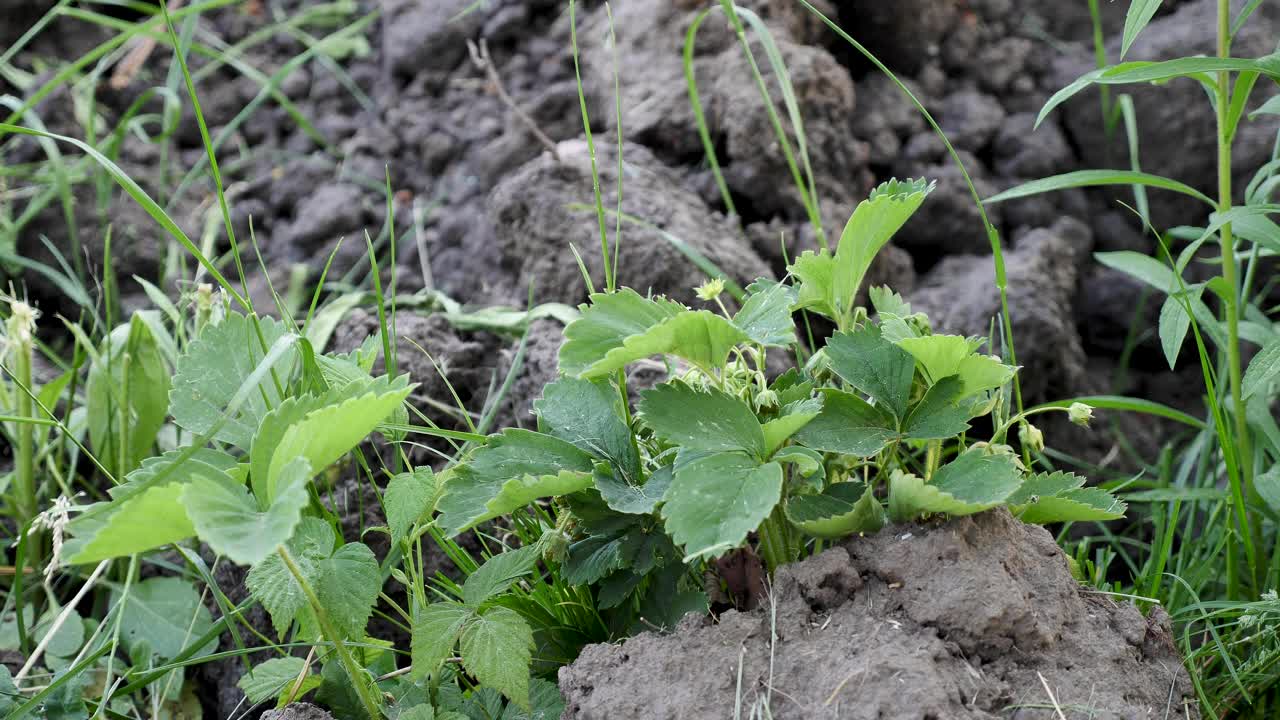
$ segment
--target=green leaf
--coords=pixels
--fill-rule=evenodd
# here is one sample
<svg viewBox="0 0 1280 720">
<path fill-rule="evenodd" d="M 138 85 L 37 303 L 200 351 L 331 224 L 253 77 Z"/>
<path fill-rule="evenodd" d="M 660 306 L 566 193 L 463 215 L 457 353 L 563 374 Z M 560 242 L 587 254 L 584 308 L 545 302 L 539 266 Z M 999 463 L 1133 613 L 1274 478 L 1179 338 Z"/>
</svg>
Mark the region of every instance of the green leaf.
<svg viewBox="0 0 1280 720">
<path fill-rule="evenodd" d="M 1020 487 L 1007 498 L 1006 502 L 1011 507 L 1016 507 L 1028 504 L 1038 497 L 1056 497 L 1080 488 L 1086 483 L 1084 478 L 1069 472 L 1057 471 L 1050 473 L 1037 473 L 1026 478 Z"/>
<path fill-rule="evenodd" d="M 868 486 L 860 482 L 844 482 L 831 485 L 823 493 L 793 496 L 788 500 L 786 512 L 789 521 L 807 533 L 820 538 L 835 539 L 854 533 L 875 532 L 884 526 L 884 508 Z"/>
<path fill-rule="evenodd" d="M 496 689 L 518 706 L 527 709 L 531 707 L 529 697 L 529 666 L 535 645 L 532 630 L 526 621 L 515 611 L 502 606 L 494 606 L 476 617 L 462 630 L 461 653 L 463 667 L 483 685 Z"/>
<path fill-rule="evenodd" d="M 1259 72 L 1275 78 L 1276 72 L 1274 55 L 1254 60 L 1238 58 L 1189 57 L 1160 62 L 1129 62 L 1094 70 L 1083 75 L 1053 95 L 1041 110 L 1036 122 L 1037 126 L 1057 107 L 1092 84 L 1118 84 L 1155 82 L 1177 77 L 1186 77 L 1204 73 L 1231 72 Z M 1209 204 L 1214 204 L 1210 199 L 1200 196 Z"/>
<path fill-rule="evenodd" d="M 271 554 L 291 537 L 309 500 L 306 484 L 311 475 L 311 469 L 305 458 L 299 457 L 285 467 L 281 477 L 281 490 L 265 510 L 260 509 L 257 501 L 244 485 L 226 476 L 197 478 L 183 488 L 181 501 L 198 535 L 216 552 L 241 565 L 254 565 Z"/>
<path fill-rule="evenodd" d="M 390 480 L 383 497 L 383 503 L 393 544 L 398 545 L 409 536 L 416 524 L 423 520 L 432 507 L 436 492 L 436 478 L 430 467 L 424 466 L 411 471 L 398 474 Z"/>
<path fill-rule="evenodd" d="M 1095 258 L 1102 264 L 1125 273 L 1164 293 L 1174 292 L 1179 286 L 1178 277 L 1170 267 L 1150 256 L 1133 251 L 1095 252 Z"/>
<path fill-rule="evenodd" d="M 368 393 L 308 413 L 302 420 L 291 425 L 282 436 L 272 455 L 265 494 L 261 499 L 271 501 L 279 486 L 284 468 L 300 457 L 306 458 L 313 473 L 322 471 L 355 447 L 402 404 L 412 390 L 405 377 L 390 383 L 374 384 Z"/>
<path fill-rule="evenodd" d="M 451 656 L 465 624 L 472 616 L 473 610 L 461 604 L 450 602 L 438 602 L 418 609 L 414 614 L 411 639 L 412 678 L 419 679 L 434 675 L 442 664 Z"/>
<path fill-rule="evenodd" d="M 302 657 L 279 657 L 270 659 L 256 665 L 237 682 L 237 686 L 243 691 L 251 703 L 258 704 L 292 691 L 294 684 L 303 673 L 306 663 Z M 298 698 L 320 685 L 321 679 L 318 675 L 306 673 L 297 694 Z"/>
<path fill-rule="evenodd" d="M 879 328 L 869 324 L 855 332 L 836 334 L 829 339 L 826 351 L 833 370 L 852 386 L 869 396 L 899 419 L 904 418 L 915 368 L 915 361 L 909 353 L 881 336 Z"/>
<path fill-rule="evenodd" d="M 376 557 L 368 547 L 360 543 L 349 543 L 339 548 L 331 557 L 318 563 L 314 589 L 322 606 L 337 629 L 349 638 L 362 638 L 382 585 L 382 579 Z"/>
<path fill-rule="evenodd" d="M 588 484 L 594 467 L 592 456 L 569 443 L 553 436 L 520 429 L 508 429 L 501 434 L 490 437 L 487 445 L 476 450 L 470 461 L 455 468 L 445 484 L 444 493 L 438 504 L 440 527 L 450 534 L 456 535 L 494 516 L 490 504 L 506 490 L 508 499 L 538 492 L 538 478 L 550 477 L 549 485 L 564 487 L 570 478 L 559 478 L 562 473 L 578 473 L 585 476 Z M 512 480 L 518 481 L 509 489 L 505 487 Z"/>
<path fill-rule="evenodd" d="M 142 314 L 135 314 L 129 324 L 118 327 L 106 339 L 103 350 L 91 363 L 86 388 L 86 406 L 90 444 L 97 455 L 121 474 L 131 471 L 147 457 L 168 414 L 168 396 L 170 385 L 170 371 L 156 338 Z M 119 446 L 127 428 L 127 448 Z M 128 390 L 127 398 L 120 393 L 126 386 Z M 123 456 L 124 467 L 116 467 Z"/>
<path fill-rule="evenodd" d="M 564 581 L 576 586 L 582 586 L 594 584 L 624 566 L 622 555 L 622 541 L 620 537 L 593 535 L 570 544 L 561 570 Z"/>
<path fill-rule="evenodd" d="M 529 546 L 514 550 L 509 550 L 492 556 L 465 580 L 463 585 L 462 594 L 463 603 L 473 608 L 478 608 L 489 599 L 503 592 L 519 579 L 533 571 L 539 556 L 539 549 L 535 546 Z"/>
<path fill-rule="evenodd" d="M 678 459 L 672 484 L 667 493 L 662 511 L 668 532 L 676 543 L 684 547 L 687 561 L 697 557 L 717 555 L 741 545 L 769 514 L 780 500 L 783 478 L 782 467 L 777 463 L 760 464 L 744 454 L 726 452 Z"/>
<path fill-rule="evenodd" d="M 0 712 L 7 718 L 15 720 L 24 720 L 28 715 L 15 716 L 11 714 L 20 706 L 22 699 L 12 677 L 11 672 L 6 665 L 0 664 Z"/>
<path fill-rule="evenodd" d="M 152 654 L 164 659 L 176 658 L 189 646 L 212 629 L 213 621 L 209 611 L 202 602 L 200 592 L 188 581 L 175 577 L 154 577 L 133 584 L 126 601 L 116 592 L 113 603 L 123 603 L 120 625 L 121 641 L 131 654 L 144 647 Z M 205 657 L 215 650 L 217 642 L 214 638 L 194 653 L 193 658 Z"/>
<path fill-rule="evenodd" d="M 810 309 L 833 320 L 840 316 L 833 302 L 834 291 L 835 259 L 825 250 L 816 254 L 812 251 L 805 251 L 788 267 L 788 271 L 798 280 L 798 297 L 793 310 Z"/>
<path fill-rule="evenodd" d="M 789 439 L 806 426 L 821 413 L 823 402 L 822 396 L 795 402 L 783 407 L 778 416 L 762 425 L 765 441 L 765 456 L 769 457 L 775 452 Z"/>
<path fill-rule="evenodd" d="M 1034 524 L 1079 521 L 1100 521 L 1117 519 L 1124 516 L 1126 504 L 1101 488 L 1083 488 L 1085 479 L 1074 474 L 1059 471 L 1051 473 L 1039 473 L 1028 477 L 1020 488 L 1008 498 L 1007 502 L 1012 512 L 1026 522 Z"/>
<path fill-rule="evenodd" d="M 1212 199 L 1190 186 L 1180 182 L 1142 172 L 1118 170 L 1081 170 L 1028 182 L 1005 191 L 985 200 L 984 203 L 991 204 L 1071 188 L 1105 186 L 1123 186 L 1130 187 L 1137 185 L 1168 190 L 1185 194 L 1202 201 L 1211 206 L 1217 206 Z"/>
<path fill-rule="evenodd" d="M 622 347 L 627 338 L 643 334 L 654 326 L 684 310 L 683 306 L 663 298 L 646 299 L 627 287 L 613 293 L 597 293 L 590 296 L 590 304 L 581 306 L 581 316 L 564 329 L 565 341 L 559 352 L 559 363 L 561 371 L 569 375 L 580 375 L 611 351 Z"/>
<path fill-rule="evenodd" d="M 619 479 L 611 472 L 603 472 L 599 465 L 593 475 L 596 488 L 607 505 L 616 512 L 635 515 L 645 515 L 651 513 L 662 500 L 673 479 L 673 468 L 668 464 L 653 472 L 643 484 L 633 485 Z"/>
<path fill-rule="evenodd" d="M 1198 288 L 1184 297 L 1179 293 L 1169 294 L 1162 305 L 1159 317 L 1159 334 L 1163 352 L 1171 370 L 1175 368 L 1177 359 L 1190 328 L 1191 318 L 1184 305 L 1188 296 L 1198 302 L 1202 293 L 1202 288 Z"/>
<path fill-rule="evenodd" d="M 797 441 L 807 447 L 828 452 L 844 453 L 861 457 L 870 457 L 877 454 L 899 435 L 893 418 L 884 410 L 869 404 L 854 394 L 832 389 L 823 389 L 822 393 L 824 400 L 823 410 L 794 436 Z"/>
<path fill-rule="evenodd" d="M 1259 495 L 1270 509 L 1276 513 L 1280 513 L 1280 464 L 1277 464 L 1267 471 L 1255 477 L 1255 487 Z"/>
<path fill-rule="evenodd" d="M 185 448 L 146 461 L 126 478 L 125 483 L 112 489 L 113 501 L 94 504 L 69 524 L 68 530 L 73 536 L 64 547 L 64 556 L 73 564 L 89 563 L 143 552 L 191 537 L 197 533 L 181 501 L 184 485 L 200 478 L 231 481 L 225 470 L 235 466 L 235 460 L 221 451 Z"/>
<path fill-rule="evenodd" d="M 1244 374 L 1242 385 L 1242 393 L 1245 400 L 1256 394 L 1263 391 L 1274 381 L 1280 378 L 1280 338 L 1266 344 L 1258 353 L 1249 364 Z"/>
<path fill-rule="evenodd" d="M 262 417 L 283 399 L 269 373 L 259 372 L 259 364 L 266 360 L 262 370 L 274 369 L 278 375 L 286 375 L 297 357 L 296 338 L 290 335 L 282 324 L 268 317 L 258 319 L 268 351 L 264 352 L 251 318 L 230 311 L 220 324 L 206 326 L 196 340 L 189 344 L 178 360 L 170 401 L 170 413 L 178 425 L 196 435 L 203 435 L 214 428 L 234 399 L 241 398 L 238 407 L 212 438 L 247 450 Z"/>
<path fill-rule="evenodd" d="M 499 720 L 560 720 L 565 710 L 565 702 L 561 695 L 557 684 L 540 678 L 533 678 L 530 685 L 530 699 L 531 707 L 527 711 L 514 704 L 508 704 Z"/>
<path fill-rule="evenodd" d="M 968 420 L 971 414 L 969 408 L 961 406 L 957 401 L 963 396 L 963 386 L 959 376 L 944 377 L 928 389 L 923 397 L 912 409 L 904 424 L 904 433 L 906 437 L 919 440 L 940 440 L 953 437 L 965 431 L 970 427 Z"/>
<path fill-rule="evenodd" d="M 750 339 L 744 332 L 723 317 L 706 310 L 684 310 L 640 334 L 627 337 L 620 346 L 610 350 L 577 375 L 588 379 L 605 377 L 633 362 L 651 356 L 664 354 L 677 356 L 702 369 L 713 370 L 723 368 L 727 361 L 729 353 L 735 346 Z"/>
<path fill-rule="evenodd" d="M 923 179 L 900 181 L 895 179 L 886 182 L 873 189 L 868 198 L 857 206 L 844 227 L 835 253 L 831 300 L 837 313 L 843 315 L 851 310 L 857 292 L 874 258 L 891 237 L 909 220 L 935 186 Z"/>
<path fill-rule="evenodd" d="M 783 284 L 773 283 L 750 295 L 733 319 L 733 323 L 754 342 L 767 346 L 785 347 L 795 343 L 795 327 L 791 312 L 791 288 Z"/>
<path fill-rule="evenodd" d="M 1012 379 L 1017 372 L 1017 368 L 1005 364 L 995 357 L 973 353 L 960 362 L 957 374 L 962 384 L 961 398 L 969 397 L 982 392 L 1002 387 Z"/>
<path fill-rule="evenodd" d="M 913 519 L 923 513 L 944 513 L 955 516 L 974 514 L 1000 505 L 1021 486 L 1022 476 L 1012 457 L 1001 455 L 986 455 L 974 450 L 963 454 L 937 471 L 929 484 L 919 477 L 895 470 L 890 479 L 889 511 L 895 521 L 901 522 Z"/>
<path fill-rule="evenodd" d="M 279 637 L 283 637 L 298 615 L 308 605 L 308 600 L 300 585 L 279 556 L 272 554 L 250 569 L 245 582 L 253 597 L 257 599 L 268 612 Z M 313 587 L 319 576 L 319 564 L 332 554 L 336 536 L 328 524 L 318 518 L 303 518 L 291 538 L 286 544 L 301 573 Z"/>
<path fill-rule="evenodd" d="M 639 454 L 633 442 L 630 429 L 620 413 L 620 394 L 606 381 L 589 381 L 566 376 L 545 387 L 542 396 L 534 405 L 543 431 L 568 442 L 600 459 L 607 460 L 629 477 L 637 477 L 640 471 Z"/>
<path fill-rule="evenodd" d="M 1027 505 L 1017 508 L 1011 508 L 1022 521 L 1033 524 L 1045 524 L 1058 522 L 1099 521 L 1115 520 L 1123 517 L 1127 508 L 1126 504 L 1102 488 L 1092 487 L 1070 491 L 1057 496 L 1036 497 Z"/>
<path fill-rule="evenodd" d="M 638 409 L 641 420 L 663 441 L 681 447 L 712 452 L 742 451 L 757 457 L 762 456 L 766 449 L 764 433 L 758 420 L 750 408 L 740 400 L 714 388 L 699 391 L 678 380 L 642 392 Z"/>
<path fill-rule="evenodd" d="M 1161 0 L 1132 0 L 1126 17 L 1120 56 L 1122 60 L 1141 30 L 1145 28 L 1161 5 Z"/>
<path fill-rule="evenodd" d="M 956 335 L 929 335 L 898 340 L 895 344 L 910 353 L 921 368 L 926 379 L 930 384 L 935 383 L 944 378 L 958 374 L 962 361 L 974 354 L 975 348 L 967 338 Z"/>
</svg>

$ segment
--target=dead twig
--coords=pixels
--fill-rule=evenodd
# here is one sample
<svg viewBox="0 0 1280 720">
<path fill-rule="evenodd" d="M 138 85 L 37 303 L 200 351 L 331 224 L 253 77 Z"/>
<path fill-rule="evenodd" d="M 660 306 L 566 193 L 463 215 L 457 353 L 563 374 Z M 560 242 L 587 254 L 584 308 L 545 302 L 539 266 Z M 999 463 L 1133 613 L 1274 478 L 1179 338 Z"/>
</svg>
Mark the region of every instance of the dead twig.
<svg viewBox="0 0 1280 720">
<path fill-rule="evenodd" d="M 128 42 L 129 49 L 125 56 L 118 62 L 114 69 L 109 82 L 110 87 L 115 90 L 120 90 L 129 86 L 138 72 L 143 66 L 157 46 L 157 40 L 153 37 L 139 35 Z M 167 4 L 170 10 L 178 10 L 183 4 L 185 0 L 172 0 Z"/>
<path fill-rule="evenodd" d="M 471 40 L 467 41 L 468 50 L 473 64 L 487 75 L 488 80 L 503 103 L 509 108 L 534 136 L 551 154 L 557 162 L 561 161 L 554 141 L 541 130 L 531 116 L 521 109 L 507 92 L 489 54 L 486 41 L 482 39 L 478 45 Z"/>
</svg>

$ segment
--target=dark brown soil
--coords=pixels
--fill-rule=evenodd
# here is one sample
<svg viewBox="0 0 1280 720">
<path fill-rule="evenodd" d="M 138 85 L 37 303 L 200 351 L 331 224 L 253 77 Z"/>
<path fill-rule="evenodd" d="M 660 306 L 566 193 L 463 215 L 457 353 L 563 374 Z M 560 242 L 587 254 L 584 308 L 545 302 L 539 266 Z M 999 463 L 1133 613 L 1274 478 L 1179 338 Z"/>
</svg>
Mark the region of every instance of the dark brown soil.
<svg viewBox="0 0 1280 720">
<path fill-rule="evenodd" d="M 697 719 L 731 718 L 740 704 L 744 718 L 752 706 L 767 703 L 778 720 L 866 719 L 937 720 L 1016 718 L 1127 720 L 1133 718 L 1198 717 L 1189 679 L 1172 642 L 1167 615 L 1157 609 L 1146 617 L 1126 601 L 1083 588 L 1071 577 L 1066 559 L 1045 530 L 1018 522 L 1002 510 L 940 523 L 889 527 L 875 536 L 853 539 L 776 573 L 771 604 L 749 613 L 728 612 L 717 621 L 691 616 L 672 635 L 642 634 L 619 645 L 589 646 L 574 664 L 561 670 L 559 683 L 568 703 L 565 720 Z"/>
</svg>

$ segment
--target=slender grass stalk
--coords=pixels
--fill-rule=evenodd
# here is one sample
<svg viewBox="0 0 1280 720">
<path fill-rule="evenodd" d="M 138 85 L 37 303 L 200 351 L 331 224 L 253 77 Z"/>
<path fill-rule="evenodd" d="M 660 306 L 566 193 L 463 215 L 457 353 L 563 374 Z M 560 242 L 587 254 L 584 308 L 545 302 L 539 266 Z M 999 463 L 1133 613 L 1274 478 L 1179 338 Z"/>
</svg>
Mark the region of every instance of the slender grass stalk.
<svg viewBox="0 0 1280 720">
<path fill-rule="evenodd" d="M 21 420 L 15 424 L 17 434 L 15 464 L 16 473 L 14 486 L 16 518 L 20 532 L 24 532 L 29 523 L 35 518 L 38 512 L 37 488 L 35 476 L 35 448 L 34 435 L 35 425 L 29 421 L 37 419 L 32 398 L 28 392 L 20 390 L 32 388 L 32 366 L 34 349 L 35 310 L 25 302 L 15 300 L 10 305 L 11 315 L 7 323 L 7 339 L 10 344 L 16 379 L 20 389 L 16 394 L 15 411 Z M 32 567 L 39 569 L 41 564 L 38 542 L 29 544 L 28 553 Z"/>
<path fill-rule="evenodd" d="M 1225 306 L 1227 333 L 1227 364 L 1229 391 L 1234 419 L 1235 448 L 1240 484 L 1244 493 L 1254 505 L 1259 499 L 1253 483 L 1253 458 L 1245 404 L 1242 394 L 1242 364 L 1239 328 L 1240 304 L 1240 284 L 1232 226 L 1228 221 L 1219 231 L 1222 254 L 1222 277 L 1228 288 L 1228 297 Z M 1232 209 L 1232 167 L 1231 74 L 1225 70 L 1218 73 L 1216 88 L 1216 104 L 1218 131 L 1218 212 L 1223 215 Z M 1231 38 L 1231 0 L 1218 0 L 1217 54 L 1219 58 L 1229 58 Z M 1238 519 L 1248 537 L 1245 542 L 1255 548 L 1262 548 L 1260 519 L 1251 514 Z M 1255 557 L 1250 557 L 1250 571 L 1255 589 L 1260 588 L 1263 581 L 1260 573 L 1265 571 L 1265 562 L 1259 563 Z"/>
<path fill-rule="evenodd" d="M 375 720 L 381 716 L 377 700 L 370 691 L 365 677 L 366 673 L 356 662 L 332 624 L 322 603 L 285 546 L 281 545 L 277 548 L 277 552 L 311 604 L 325 638 L 332 642 L 339 659 L 350 679 L 370 720 Z"/>
</svg>

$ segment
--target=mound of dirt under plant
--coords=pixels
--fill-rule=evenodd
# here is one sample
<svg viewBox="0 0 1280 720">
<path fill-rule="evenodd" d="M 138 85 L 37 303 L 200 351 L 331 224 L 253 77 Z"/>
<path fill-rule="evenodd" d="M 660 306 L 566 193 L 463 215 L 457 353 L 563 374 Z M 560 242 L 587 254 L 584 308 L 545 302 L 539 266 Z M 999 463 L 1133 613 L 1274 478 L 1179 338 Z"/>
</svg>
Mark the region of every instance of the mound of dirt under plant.
<svg viewBox="0 0 1280 720">
<path fill-rule="evenodd" d="M 645 633 L 618 645 L 592 645 L 558 676 L 567 703 L 566 720 L 628 720 L 632 718 L 729 718 L 767 703 L 774 719 L 858 719 L 943 720 L 979 718 L 1198 718 L 1189 679 L 1171 639 L 1167 614 L 1158 608 L 1145 617 L 1135 607 L 1078 585 L 1049 533 L 998 510 L 944 522 L 893 526 L 869 537 L 852 539 L 776 573 L 772 601 L 753 613 L 727 612 L 717 622 L 689 615 L 673 635 Z"/>
</svg>

